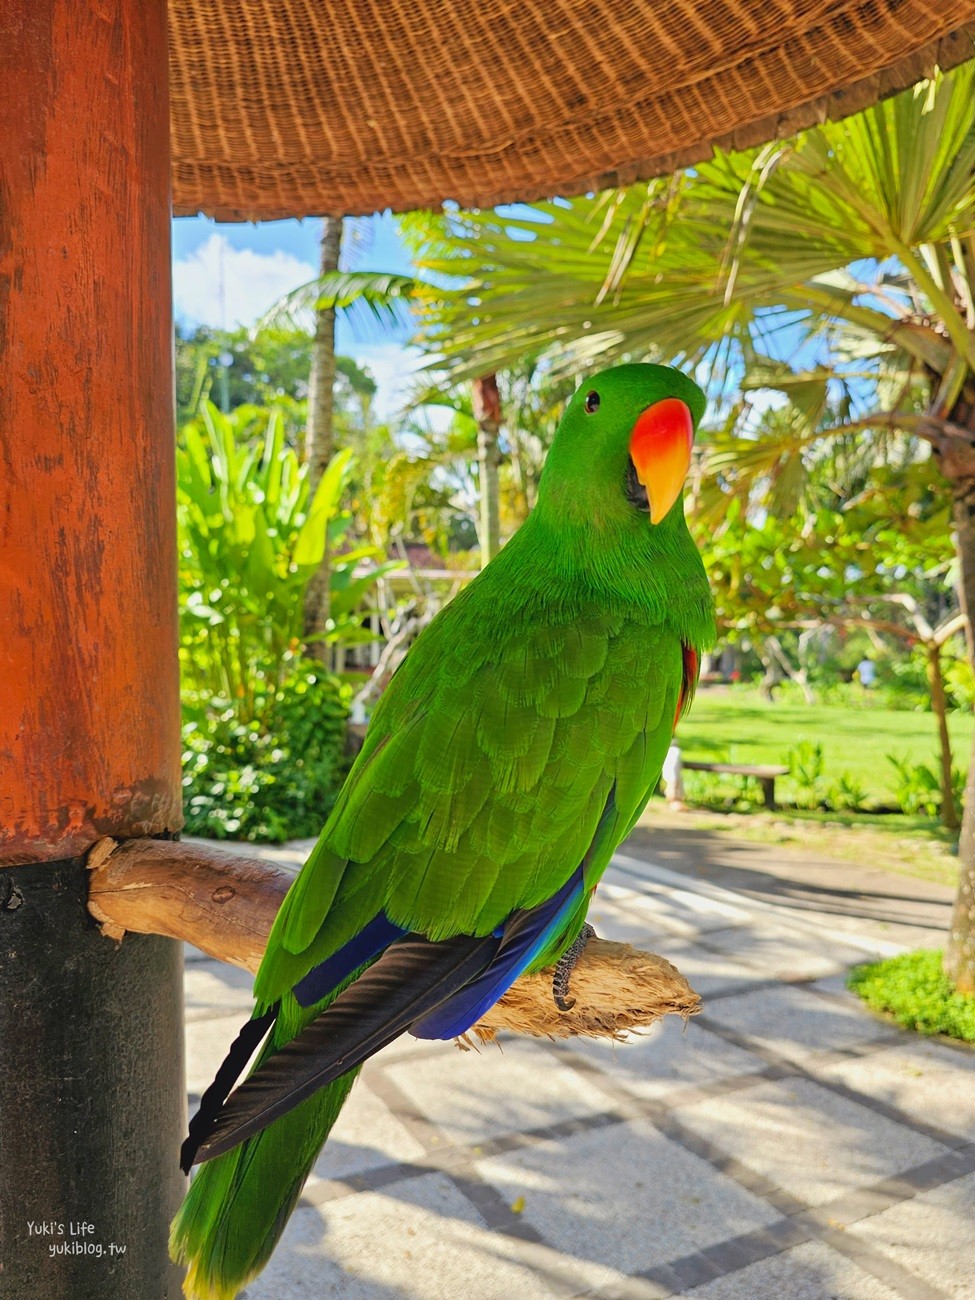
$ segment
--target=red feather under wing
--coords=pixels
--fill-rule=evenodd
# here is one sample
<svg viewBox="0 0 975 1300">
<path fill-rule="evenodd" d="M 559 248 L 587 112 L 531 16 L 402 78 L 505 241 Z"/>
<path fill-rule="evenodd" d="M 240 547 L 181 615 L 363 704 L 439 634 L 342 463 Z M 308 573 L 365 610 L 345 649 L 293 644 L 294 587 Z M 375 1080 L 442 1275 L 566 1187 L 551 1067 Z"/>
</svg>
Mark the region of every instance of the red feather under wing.
<svg viewBox="0 0 975 1300">
<path fill-rule="evenodd" d="M 699 673 L 699 658 L 695 649 L 682 643 L 682 680 L 674 722 L 675 732 L 680 719 L 690 706 L 697 685 Z"/>
</svg>

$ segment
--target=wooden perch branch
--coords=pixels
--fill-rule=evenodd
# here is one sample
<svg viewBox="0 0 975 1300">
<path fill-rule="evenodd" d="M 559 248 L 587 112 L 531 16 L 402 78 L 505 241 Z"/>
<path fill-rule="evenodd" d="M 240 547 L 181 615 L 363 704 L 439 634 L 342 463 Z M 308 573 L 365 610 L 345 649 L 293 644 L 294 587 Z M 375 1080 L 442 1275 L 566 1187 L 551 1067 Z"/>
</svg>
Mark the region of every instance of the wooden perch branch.
<svg viewBox="0 0 975 1300">
<path fill-rule="evenodd" d="M 147 839 L 132 840 L 120 845 L 108 838 L 98 841 L 90 851 L 87 864 L 91 872 L 88 908 L 108 937 L 120 939 L 126 931 L 160 935 L 187 941 L 222 961 L 256 972 L 263 956 L 271 926 L 294 875 L 267 862 L 246 858 L 202 845 Z"/>
<path fill-rule="evenodd" d="M 120 940 L 126 932 L 162 935 L 193 944 L 215 958 L 256 972 L 275 916 L 294 875 L 273 865 L 197 844 L 143 839 L 119 844 L 104 838 L 92 847 L 88 860 L 91 878 L 88 909 L 108 937 Z M 647 1027 L 668 1013 L 687 1018 L 700 1010 L 700 999 L 672 964 L 660 956 L 592 937 L 572 973 L 570 992 L 575 1001 L 570 1011 L 560 1012 L 553 1001 L 551 971 L 522 977 L 470 1032 L 482 1040 L 493 1039 L 500 1030 L 556 1037 L 579 1035 L 619 1038 L 627 1031 Z"/>
</svg>

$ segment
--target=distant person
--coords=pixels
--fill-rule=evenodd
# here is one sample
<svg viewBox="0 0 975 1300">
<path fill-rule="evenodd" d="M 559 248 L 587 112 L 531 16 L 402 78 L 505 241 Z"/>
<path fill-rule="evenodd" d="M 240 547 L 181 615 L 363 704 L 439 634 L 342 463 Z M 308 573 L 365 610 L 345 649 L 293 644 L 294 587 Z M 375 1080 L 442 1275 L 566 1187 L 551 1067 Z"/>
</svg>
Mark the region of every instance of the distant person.
<svg viewBox="0 0 975 1300">
<path fill-rule="evenodd" d="M 876 675 L 876 666 L 870 658 L 866 657 L 857 664 L 857 672 L 860 682 L 864 689 L 869 690 L 874 686 Z"/>
</svg>

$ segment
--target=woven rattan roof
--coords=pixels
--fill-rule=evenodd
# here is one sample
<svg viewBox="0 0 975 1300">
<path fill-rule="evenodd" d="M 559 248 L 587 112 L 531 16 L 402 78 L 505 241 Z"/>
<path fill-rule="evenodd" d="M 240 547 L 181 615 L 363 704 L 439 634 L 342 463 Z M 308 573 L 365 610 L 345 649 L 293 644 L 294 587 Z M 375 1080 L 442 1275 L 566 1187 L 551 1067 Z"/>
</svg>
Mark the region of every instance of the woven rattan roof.
<svg viewBox="0 0 975 1300">
<path fill-rule="evenodd" d="M 936 63 L 949 68 L 975 54 L 975 0 L 170 0 L 174 206 L 179 215 L 201 211 L 224 220 L 413 209 L 452 199 L 471 207 L 591 190 L 671 171 L 708 155 L 712 144 L 748 146 L 860 108 L 927 75 Z"/>
</svg>

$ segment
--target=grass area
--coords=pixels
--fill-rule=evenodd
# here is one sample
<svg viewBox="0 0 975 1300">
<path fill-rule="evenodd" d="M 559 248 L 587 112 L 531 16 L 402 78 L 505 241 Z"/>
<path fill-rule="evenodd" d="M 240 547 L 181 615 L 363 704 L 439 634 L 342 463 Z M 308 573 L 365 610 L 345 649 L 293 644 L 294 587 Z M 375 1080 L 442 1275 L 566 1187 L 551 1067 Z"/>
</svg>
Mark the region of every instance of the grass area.
<svg viewBox="0 0 975 1300">
<path fill-rule="evenodd" d="M 790 752 L 803 742 L 822 745 L 825 763 L 824 778 L 827 783 L 848 776 L 863 788 L 870 804 L 895 805 L 895 771 L 887 756 L 907 757 L 912 763 L 934 764 L 937 760 L 937 726 L 932 713 L 896 711 L 872 707 L 866 697 L 863 708 L 821 704 L 810 706 L 791 701 L 769 704 L 750 686 L 700 690 L 688 716 L 680 724 L 677 737 L 685 758 L 705 761 L 788 764 Z M 955 751 L 955 766 L 966 768 L 974 728 L 971 714 L 954 713 L 948 723 Z M 790 777 L 778 779 L 775 793 L 785 802 L 795 801 L 803 792 Z"/>
<path fill-rule="evenodd" d="M 926 1035 L 942 1034 L 975 1043 L 975 998 L 958 993 L 942 970 L 940 951 L 920 950 L 854 969 L 848 978 L 848 987 L 855 992 L 872 1008 L 890 1014 L 900 1025 Z"/>
</svg>

